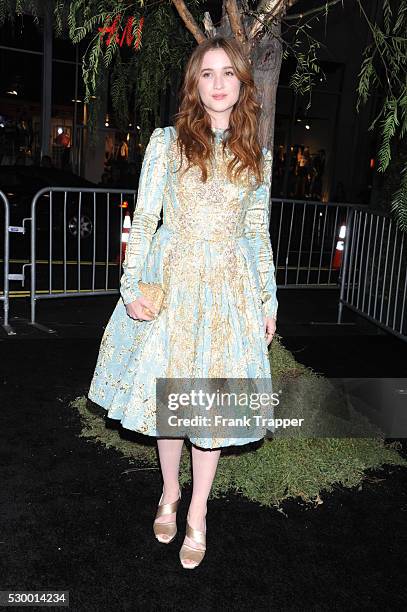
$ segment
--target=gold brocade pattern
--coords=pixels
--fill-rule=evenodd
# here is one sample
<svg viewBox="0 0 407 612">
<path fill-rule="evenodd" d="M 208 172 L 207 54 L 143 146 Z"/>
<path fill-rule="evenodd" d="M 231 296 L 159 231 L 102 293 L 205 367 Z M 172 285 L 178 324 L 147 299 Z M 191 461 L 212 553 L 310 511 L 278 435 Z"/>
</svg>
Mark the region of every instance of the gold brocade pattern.
<svg viewBox="0 0 407 612">
<path fill-rule="evenodd" d="M 120 419 L 124 427 L 156 436 L 156 409 L 155 378 L 259 378 L 272 379 L 264 330 L 264 317 L 277 315 L 276 288 L 272 250 L 269 235 L 269 196 L 272 158 L 269 151 L 264 150 L 265 168 L 265 182 L 255 191 L 242 182 L 235 184 L 226 178 L 227 151 L 223 156 L 222 145 L 223 131 L 216 130 L 213 163 L 206 183 L 201 182 L 201 168 L 193 167 L 180 176 L 174 127 L 155 129 L 147 147 L 139 183 L 138 197 L 127 248 L 119 301 L 106 328 L 89 394 L 90 398 L 107 409 L 110 417 Z M 140 296 L 137 282 L 162 283 L 165 295 L 160 315 L 152 322 L 131 320 L 126 314 L 124 305 Z M 207 448 L 246 443 L 252 439 L 218 437 L 216 430 L 210 430 L 205 437 L 189 437 L 196 445 Z M 164 222 L 156 232 L 162 210 Z"/>
</svg>

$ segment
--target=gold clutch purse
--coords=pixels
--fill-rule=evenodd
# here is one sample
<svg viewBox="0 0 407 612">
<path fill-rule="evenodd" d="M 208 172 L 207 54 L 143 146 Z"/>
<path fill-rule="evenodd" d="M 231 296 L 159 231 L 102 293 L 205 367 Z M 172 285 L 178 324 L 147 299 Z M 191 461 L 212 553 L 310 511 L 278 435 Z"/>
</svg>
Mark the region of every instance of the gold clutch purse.
<svg viewBox="0 0 407 612">
<path fill-rule="evenodd" d="M 139 280 L 138 286 L 144 297 L 150 300 L 153 304 L 158 315 L 161 310 L 164 298 L 164 291 L 161 285 L 157 283 L 145 283 Z M 149 312 L 149 310 L 145 308 Z"/>
</svg>

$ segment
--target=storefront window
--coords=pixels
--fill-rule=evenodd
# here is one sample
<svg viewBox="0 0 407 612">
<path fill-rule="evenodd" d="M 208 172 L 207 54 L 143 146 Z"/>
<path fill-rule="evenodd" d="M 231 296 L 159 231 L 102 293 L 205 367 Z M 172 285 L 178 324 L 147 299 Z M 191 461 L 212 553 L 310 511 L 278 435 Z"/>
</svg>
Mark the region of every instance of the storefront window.
<svg viewBox="0 0 407 612">
<path fill-rule="evenodd" d="M 340 98 L 341 76 L 342 68 L 340 64 L 324 64 L 326 79 L 317 83 L 312 93 L 312 105 L 307 111 L 308 95 L 296 96 L 291 88 L 283 83 L 278 87 L 274 148 L 272 196 L 321 201 L 327 201 L 332 187 L 332 177 L 335 154 L 335 144 L 337 124 L 336 117 Z"/>
</svg>

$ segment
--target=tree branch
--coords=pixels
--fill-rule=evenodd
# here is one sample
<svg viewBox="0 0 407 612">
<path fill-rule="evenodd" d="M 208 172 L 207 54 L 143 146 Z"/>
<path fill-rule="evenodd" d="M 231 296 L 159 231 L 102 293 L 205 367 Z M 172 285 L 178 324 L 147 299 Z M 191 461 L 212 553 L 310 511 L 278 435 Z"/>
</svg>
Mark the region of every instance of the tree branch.
<svg viewBox="0 0 407 612">
<path fill-rule="evenodd" d="M 199 27 L 194 18 L 186 6 L 184 0 L 172 0 L 173 3 L 176 9 L 184 23 L 187 29 L 194 37 L 198 44 L 204 42 L 207 38 Z"/>
<path fill-rule="evenodd" d="M 343 0 L 332 0 L 324 2 L 321 6 L 310 10 L 303 13 L 299 13 L 291 15 L 285 15 L 285 21 L 301 19 L 308 16 L 317 14 L 325 10 L 326 10 L 340 2 L 343 4 Z"/>
<path fill-rule="evenodd" d="M 213 24 L 211 16 L 209 12 L 205 10 L 204 14 L 204 18 L 203 21 L 205 32 L 208 37 L 214 37 L 216 34 L 216 29 L 214 25 Z"/>
<path fill-rule="evenodd" d="M 241 17 L 240 11 L 238 6 L 236 0 L 225 0 L 225 8 L 228 15 L 229 20 L 231 29 L 234 36 L 246 49 L 248 41 L 245 30 Z"/>
<path fill-rule="evenodd" d="M 263 12 L 272 15 L 273 13 L 277 15 L 278 11 L 278 6 L 281 2 L 278 0 L 260 0 L 257 6 L 256 10 L 259 12 Z M 296 4 L 300 0 L 283 0 L 284 8 L 284 13 L 290 8 Z"/>
<path fill-rule="evenodd" d="M 264 24 L 272 20 L 281 18 L 285 15 L 287 8 L 296 3 L 299 0 L 260 0 L 257 6 L 256 11 L 257 15 L 250 26 L 248 33 L 248 39 L 253 40 L 264 28 Z"/>
</svg>

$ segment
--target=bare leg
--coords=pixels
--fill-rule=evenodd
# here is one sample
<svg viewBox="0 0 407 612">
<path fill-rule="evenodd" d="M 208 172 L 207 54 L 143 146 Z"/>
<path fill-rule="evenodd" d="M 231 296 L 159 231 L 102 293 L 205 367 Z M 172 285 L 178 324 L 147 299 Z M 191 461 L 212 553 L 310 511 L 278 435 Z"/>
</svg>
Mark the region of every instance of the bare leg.
<svg viewBox="0 0 407 612">
<path fill-rule="evenodd" d="M 221 449 L 206 450 L 198 448 L 193 445 L 192 450 L 193 484 L 193 492 L 188 513 L 188 523 L 194 528 L 206 534 L 206 523 L 207 501 L 215 475 L 221 451 Z M 188 545 L 193 547 L 203 549 L 202 545 L 195 542 L 186 536 L 184 542 Z M 185 559 L 185 564 L 194 564 L 195 562 L 189 559 Z"/>
<path fill-rule="evenodd" d="M 184 439 L 163 439 L 157 439 L 160 464 L 163 477 L 163 495 L 162 504 L 172 503 L 178 499 L 179 487 L 179 469 L 180 461 Z M 163 515 L 157 519 L 157 523 L 165 523 L 175 521 L 175 513 L 167 515 Z M 170 536 L 162 535 L 162 539 L 169 539 Z"/>
</svg>

